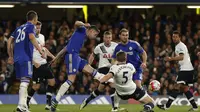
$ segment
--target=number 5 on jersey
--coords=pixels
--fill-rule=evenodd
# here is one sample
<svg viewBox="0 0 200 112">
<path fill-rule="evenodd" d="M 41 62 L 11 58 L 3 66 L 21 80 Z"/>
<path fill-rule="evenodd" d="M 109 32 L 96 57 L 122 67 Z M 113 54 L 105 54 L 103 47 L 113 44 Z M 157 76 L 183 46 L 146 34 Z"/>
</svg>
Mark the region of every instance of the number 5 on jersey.
<svg viewBox="0 0 200 112">
<path fill-rule="evenodd" d="M 128 80 L 128 75 L 127 77 L 128 71 L 124 71 L 126 72 L 123 72 L 123 78 L 126 80 L 121 82 L 123 83 L 121 84 L 126 84 Z"/>
<path fill-rule="evenodd" d="M 20 29 L 17 30 L 18 35 L 16 39 L 16 43 L 18 43 L 24 40 L 25 38 L 25 34 L 24 30 L 27 28 L 25 26 L 22 30 Z"/>
</svg>

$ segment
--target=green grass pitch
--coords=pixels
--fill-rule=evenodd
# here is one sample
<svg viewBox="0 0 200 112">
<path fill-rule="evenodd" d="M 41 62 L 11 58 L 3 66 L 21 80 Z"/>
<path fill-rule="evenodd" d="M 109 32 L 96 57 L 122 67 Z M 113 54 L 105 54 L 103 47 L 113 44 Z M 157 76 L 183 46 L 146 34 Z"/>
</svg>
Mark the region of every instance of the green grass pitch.
<svg viewBox="0 0 200 112">
<path fill-rule="evenodd" d="M 79 106 L 81 105 L 60 105 L 58 106 L 59 110 L 59 111 L 56 112 L 111 112 L 111 105 L 89 105 L 81 111 L 79 110 Z M 156 112 L 187 112 L 190 107 L 188 106 L 173 106 L 169 109 L 171 110 L 163 111 L 161 110 L 156 107 L 154 110 Z M 125 105 L 121 105 L 119 106 L 125 108 L 129 111 L 127 112 L 140 112 L 141 109 L 142 111 L 143 106 L 141 105 L 134 105 L 129 104 Z M 0 105 L 0 112 L 13 112 L 13 111 L 16 107 L 16 105 Z M 51 112 L 49 111 L 44 110 L 44 106 L 46 105 L 31 105 L 31 112 Z"/>
</svg>

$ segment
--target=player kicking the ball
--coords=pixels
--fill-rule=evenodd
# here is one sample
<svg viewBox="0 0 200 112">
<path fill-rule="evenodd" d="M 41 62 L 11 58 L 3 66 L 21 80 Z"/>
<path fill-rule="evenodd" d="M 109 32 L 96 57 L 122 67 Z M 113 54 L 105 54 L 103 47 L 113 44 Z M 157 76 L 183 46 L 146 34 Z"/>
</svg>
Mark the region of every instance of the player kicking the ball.
<svg viewBox="0 0 200 112">
<path fill-rule="evenodd" d="M 95 47 L 94 51 L 91 55 L 89 59 L 89 61 L 90 65 L 93 61 L 95 57 L 99 57 L 99 61 L 98 70 L 99 73 L 106 74 L 108 73 L 111 66 L 111 62 L 113 53 L 115 48 L 117 45 L 117 43 L 111 41 L 112 39 L 112 33 L 108 31 L 105 31 L 103 37 L 103 43 L 101 43 Z M 100 93 L 104 91 L 105 87 L 108 83 L 111 88 L 110 97 L 111 97 L 112 105 L 113 109 L 111 110 L 114 110 L 114 98 L 115 88 L 113 86 L 113 79 L 111 79 L 107 81 L 109 82 L 99 84 L 98 89 L 97 89 L 94 91 L 92 93 L 89 97 L 84 100 L 80 107 L 80 110 L 82 110 L 89 102 L 97 97 Z"/>
<path fill-rule="evenodd" d="M 97 79 L 99 79 L 103 74 L 98 73 L 97 70 L 96 70 L 89 65 L 84 59 L 80 58 L 79 54 L 80 50 L 81 49 L 86 38 L 93 39 L 98 35 L 100 31 L 99 30 L 96 26 L 92 25 L 91 27 L 89 24 L 84 24 L 84 23 L 80 21 L 76 21 L 75 25 L 76 29 L 70 39 L 67 45 L 60 51 L 56 57 L 52 62 L 53 62 L 60 58 L 64 53 L 65 55 L 65 62 L 67 69 L 68 78 L 61 86 L 55 98 L 53 100 L 52 98 L 51 112 L 55 112 L 58 102 L 65 93 L 74 82 L 76 77 L 76 73 L 79 71 L 91 74 Z"/>
<path fill-rule="evenodd" d="M 129 63 L 126 63 L 127 59 L 127 56 L 125 52 L 121 51 L 119 51 L 116 55 L 117 64 L 112 66 L 111 67 L 108 74 L 106 75 L 102 78 L 100 80 L 101 83 L 105 82 L 112 78 L 114 79 L 114 83 L 116 91 L 117 96 L 122 99 L 125 100 L 129 100 L 127 99 L 132 98 L 141 102 L 145 104 L 144 107 L 144 109 L 140 112 L 155 112 L 152 110 L 154 107 L 154 100 L 142 89 L 136 86 L 137 85 L 133 82 L 132 78 L 136 71 L 133 65 Z"/>
</svg>

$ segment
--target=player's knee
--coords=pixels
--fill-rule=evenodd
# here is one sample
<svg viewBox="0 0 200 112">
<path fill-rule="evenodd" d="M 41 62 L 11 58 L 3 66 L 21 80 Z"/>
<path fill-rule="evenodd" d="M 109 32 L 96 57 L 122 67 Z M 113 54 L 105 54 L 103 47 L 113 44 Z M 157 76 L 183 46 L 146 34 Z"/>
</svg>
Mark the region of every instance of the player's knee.
<svg viewBox="0 0 200 112">
<path fill-rule="evenodd" d="M 30 81 L 30 79 L 23 77 L 25 78 L 21 78 L 20 88 L 21 87 L 28 88 Z"/>
<path fill-rule="evenodd" d="M 72 75 L 68 75 L 68 80 L 65 82 L 73 83 L 74 83 L 74 82 L 76 78 L 76 74 L 70 74 Z"/>
</svg>

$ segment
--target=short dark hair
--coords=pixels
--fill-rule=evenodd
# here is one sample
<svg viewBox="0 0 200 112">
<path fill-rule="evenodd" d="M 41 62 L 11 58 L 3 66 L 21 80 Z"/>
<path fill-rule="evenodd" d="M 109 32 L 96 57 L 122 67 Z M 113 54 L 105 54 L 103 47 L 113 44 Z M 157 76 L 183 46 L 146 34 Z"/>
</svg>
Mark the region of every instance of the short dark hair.
<svg viewBox="0 0 200 112">
<path fill-rule="evenodd" d="M 28 12 L 26 16 L 27 20 L 27 21 L 32 20 L 36 17 L 37 17 L 37 13 L 34 11 L 32 10 Z"/>
<path fill-rule="evenodd" d="M 122 62 L 126 61 L 127 57 L 126 58 L 126 53 L 122 51 L 118 51 L 120 52 L 117 52 L 116 57 L 117 61 Z"/>
<path fill-rule="evenodd" d="M 41 25 L 43 24 L 39 21 L 38 20 L 36 25 Z"/>
<path fill-rule="evenodd" d="M 99 34 L 100 32 L 100 30 L 96 27 L 98 26 L 92 25 L 88 28 L 89 30 L 92 29 L 98 32 Z"/>
<path fill-rule="evenodd" d="M 113 34 L 109 31 L 105 31 L 103 35 L 105 36 L 106 35 L 111 35 Z"/>
<path fill-rule="evenodd" d="M 124 28 L 120 30 L 119 34 L 121 35 L 122 32 L 130 32 L 125 28 Z"/>
<path fill-rule="evenodd" d="M 180 32 L 176 30 L 172 32 L 174 33 L 172 34 L 178 34 L 180 38 L 182 36 Z"/>
</svg>

